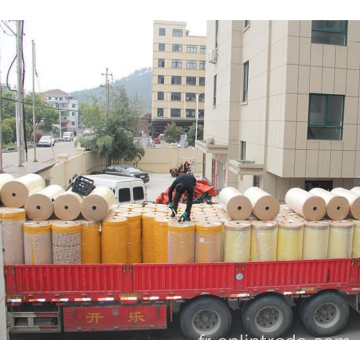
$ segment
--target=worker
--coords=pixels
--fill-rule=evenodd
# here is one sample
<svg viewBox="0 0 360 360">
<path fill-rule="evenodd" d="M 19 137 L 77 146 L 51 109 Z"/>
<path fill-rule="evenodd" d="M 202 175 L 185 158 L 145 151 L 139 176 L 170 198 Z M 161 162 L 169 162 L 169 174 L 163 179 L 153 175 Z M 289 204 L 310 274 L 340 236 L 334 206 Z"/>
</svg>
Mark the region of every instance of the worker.
<svg viewBox="0 0 360 360">
<path fill-rule="evenodd" d="M 175 217 L 177 213 L 178 204 L 181 197 L 187 191 L 187 205 L 185 211 L 181 217 L 184 221 L 191 221 L 190 216 L 195 187 L 196 187 L 196 181 L 195 177 L 191 174 L 182 174 L 175 179 L 170 188 L 168 193 L 169 201 L 169 208 L 173 210 L 171 217 Z M 176 192 L 174 198 L 174 202 L 172 202 L 172 195 L 175 188 Z"/>
</svg>

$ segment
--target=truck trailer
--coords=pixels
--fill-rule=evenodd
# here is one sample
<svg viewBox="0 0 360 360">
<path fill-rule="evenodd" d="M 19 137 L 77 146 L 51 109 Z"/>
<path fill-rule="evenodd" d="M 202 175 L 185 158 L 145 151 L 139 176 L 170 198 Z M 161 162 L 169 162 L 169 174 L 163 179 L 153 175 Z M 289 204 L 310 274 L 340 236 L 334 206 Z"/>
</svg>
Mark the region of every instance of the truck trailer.
<svg viewBox="0 0 360 360">
<path fill-rule="evenodd" d="M 345 327 L 349 317 L 349 306 L 359 313 L 360 305 L 360 259 L 326 259 L 320 260 L 233 263 L 151 264 L 25 265 L 4 265 L 8 326 L 10 333 L 31 333 L 88 332 L 165 329 L 175 313 L 180 313 L 180 324 L 182 332 L 187 339 L 218 339 L 226 337 L 232 323 L 232 313 L 240 311 L 243 324 L 250 338 L 281 338 L 291 327 L 293 316 L 293 307 L 297 309 L 301 321 L 309 333 L 317 337 L 328 337 L 339 333 Z"/>
</svg>

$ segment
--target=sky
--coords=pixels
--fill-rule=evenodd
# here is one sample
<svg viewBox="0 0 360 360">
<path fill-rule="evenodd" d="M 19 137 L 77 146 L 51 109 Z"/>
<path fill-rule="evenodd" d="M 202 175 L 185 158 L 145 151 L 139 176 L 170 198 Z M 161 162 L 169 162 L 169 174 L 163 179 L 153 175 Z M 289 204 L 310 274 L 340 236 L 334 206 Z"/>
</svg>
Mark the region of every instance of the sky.
<svg viewBox="0 0 360 360">
<path fill-rule="evenodd" d="M 105 81 L 103 74 L 108 66 L 115 80 L 128 75 L 134 71 L 146 67 L 152 67 L 153 20 L 144 20 L 140 22 L 129 19 L 123 19 L 115 21 L 104 18 L 93 20 L 86 18 L 69 17 L 65 23 L 63 16 L 57 19 L 25 20 L 24 54 L 26 71 L 25 84 L 25 90 L 32 91 L 32 39 L 36 45 L 36 65 L 39 78 L 40 89 L 36 81 L 36 91 L 44 91 L 58 88 L 67 92 L 96 87 Z M 16 49 L 16 38 L 5 34 L 0 27 L 0 42 L 2 81 L 4 83 L 10 65 L 15 55 Z M 183 20 L 187 22 L 191 35 L 206 35 L 206 20 L 191 21 Z M 16 67 L 13 66 L 9 79 L 9 84 L 16 84 Z M 15 31 L 15 24 L 11 22 L 11 26 Z M 4 29 L 8 30 L 0 23 Z"/>
</svg>

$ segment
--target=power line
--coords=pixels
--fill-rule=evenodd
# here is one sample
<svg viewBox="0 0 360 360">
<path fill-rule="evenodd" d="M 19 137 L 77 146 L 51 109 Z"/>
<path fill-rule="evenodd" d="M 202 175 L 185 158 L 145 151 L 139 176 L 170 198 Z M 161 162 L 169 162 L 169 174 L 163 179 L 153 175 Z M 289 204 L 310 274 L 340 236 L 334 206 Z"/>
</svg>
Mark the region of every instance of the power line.
<svg viewBox="0 0 360 360">
<path fill-rule="evenodd" d="M 79 110 L 75 110 L 67 108 L 60 108 L 49 106 L 40 105 L 36 104 L 37 107 L 40 107 L 50 109 L 57 111 L 70 111 L 70 110 L 74 112 L 79 112 Z M 2 96 L 3 101 L 4 100 L 7 100 L 13 102 L 17 102 L 17 100 L 12 99 Z M 31 102 L 21 101 L 22 104 L 28 105 L 32 105 L 32 103 Z"/>
</svg>

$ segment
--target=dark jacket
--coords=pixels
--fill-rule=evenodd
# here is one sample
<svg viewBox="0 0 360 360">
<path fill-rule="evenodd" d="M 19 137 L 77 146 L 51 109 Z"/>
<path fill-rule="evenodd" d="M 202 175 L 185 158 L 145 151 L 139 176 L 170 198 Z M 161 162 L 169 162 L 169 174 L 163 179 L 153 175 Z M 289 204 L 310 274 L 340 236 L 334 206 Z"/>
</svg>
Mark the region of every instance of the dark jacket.
<svg viewBox="0 0 360 360">
<path fill-rule="evenodd" d="M 194 176 L 190 174 L 182 174 L 175 179 L 170 188 L 168 193 L 169 201 L 170 202 L 172 202 L 172 194 L 177 184 L 183 184 L 186 192 L 187 192 L 187 203 L 186 212 L 189 213 L 191 209 L 192 204 L 194 195 L 194 190 L 196 186 L 196 180 Z"/>
</svg>

